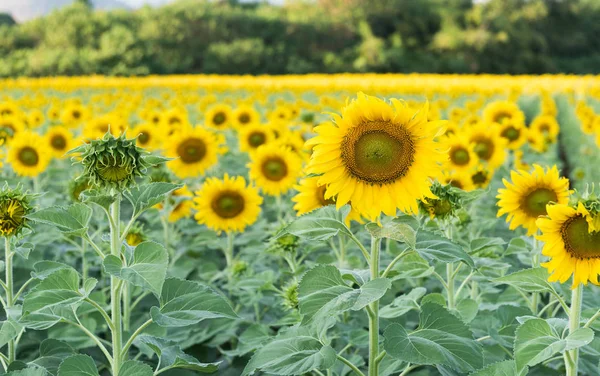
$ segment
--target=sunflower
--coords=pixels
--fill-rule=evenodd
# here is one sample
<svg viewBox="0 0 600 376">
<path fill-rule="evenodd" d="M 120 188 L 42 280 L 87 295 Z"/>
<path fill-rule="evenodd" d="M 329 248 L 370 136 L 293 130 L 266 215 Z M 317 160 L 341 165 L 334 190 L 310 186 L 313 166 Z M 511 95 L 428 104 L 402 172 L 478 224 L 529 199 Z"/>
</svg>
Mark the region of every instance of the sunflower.
<svg viewBox="0 0 600 376">
<path fill-rule="evenodd" d="M 471 171 L 470 176 L 471 182 L 474 188 L 486 188 L 490 183 L 494 173 L 494 171 L 488 168 L 481 164 L 479 164 L 475 169 Z"/>
<path fill-rule="evenodd" d="M 257 124 L 251 124 L 239 130 L 238 137 L 240 150 L 246 152 L 250 153 L 255 151 L 259 147 L 265 144 L 271 143 L 275 138 L 271 128 Z"/>
<path fill-rule="evenodd" d="M 267 115 L 267 117 L 271 122 L 280 124 L 290 120 L 292 119 L 292 114 L 291 109 L 284 105 L 279 105 L 281 106 L 278 106 L 272 111 Z"/>
<path fill-rule="evenodd" d="M 505 148 L 506 144 L 506 140 L 498 135 L 497 130 L 485 123 L 481 123 L 468 130 L 468 136 L 469 142 L 474 144 L 474 151 L 482 162 L 486 163 L 491 168 L 495 168 L 503 164 L 506 157 L 506 153 Z"/>
<path fill-rule="evenodd" d="M 559 125 L 555 117 L 550 115 L 540 115 L 535 118 L 530 125 L 530 129 L 535 130 L 540 134 L 544 136 L 547 141 L 552 142 L 556 142 L 560 129 Z"/>
<path fill-rule="evenodd" d="M 498 101 L 488 104 L 483 111 L 483 118 L 484 122 L 502 124 L 507 121 L 518 124 L 525 124 L 525 116 L 517 104 L 509 101 Z"/>
<path fill-rule="evenodd" d="M 245 105 L 241 105 L 234 110 L 231 117 L 233 126 L 239 129 L 243 128 L 252 124 L 260 123 L 260 115 L 253 107 Z"/>
<path fill-rule="evenodd" d="M 272 144 L 259 147 L 252 157 L 251 161 L 248 165 L 250 178 L 264 193 L 274 196 L 278 196 L 285 193 L 294 186 L 302 168 L 302 163 L 300 159 L 291 149 Z"/>
<path fill-rule="evenodd" d="M 305 160 L 309 158 L 309 154 L 305 146 L 305 142 L 302 136 L 299 132 L 295 131 L 289 131 L 281 134 L 274 142 L 277 146 L 278 145 L 289 148 L 301 158 Z"/>
<path fill-rule="evenodd" d="M 353 207 L 362 215 L 371 220 L 375 219 L 382 211 L 387 215 L 395 215 L 398 208 L 407 213 L 418 213 L 418 200 L 433 196 L 430 190 L 431 182 L 430 177 L 439 175 L 441 164 L 446 157 L 434 140 L 443 130 L 438 122 L 427 122 L 428 105 L 414 112 L 402 101 L 394 100 L 389 104 L 380 99 L 359 93 L 357 98 L 344 108 L 341 116 L 334 115 L 335 124 L 324 124 L 314 128 L 318 135 L 307 142 L 307 146 L 314 145 L 313 152 L 307 173 L 322 174 L 318 184 L 327 186 L 325 197 L 330 198 L 336 196 L 337 209 L 351 201 Z"/>
<path fill-rule="evenodd" d="M 115 137 L 119 136 L 127 129 L 127 125 L 123 118 L 120 117 L 112 113 L 111 114 L 107 114 L 94 118 L 86 123 L 83 130 L 83 137 L 87 140 L 92 140 L 101 139 L 108 131 Z"/>
<path fill-rule="evenodd" d="M 216 164 L 218 160 L 218 155 L 222 154 L 227 150 L 223 145 L 224 141 L 223 137 L 214 134 L 203 128 L 198 127 L 194 128 L 187 128 L 170 136 L 165 142 L 166 151 L 166 155 L 175 159 L 166 163 L 169 168 L 178 178 L 186 178 L 198 176 L 204 173 L 206 169 Z"/>
<path fill-rule="evenodd" d="M 196 192 L 196 196 L 194 199 L 195 208 L 197 212 L 194 217 L 199 224 L 204 224 L 208 227 L 218 232 L 223 231 L 230 232 L 232 231 L 243 232 L 246 227 L 253 224 L 257 219 L 260 212 L 260 207 L 263 200 L 255 187 L 247 186 L 244 178 L 239 176 L 235 177 L 229 177 L 226 173 L 223 180 L 215 178 L 208 178 L 205 182 L 200 190 Z"/>
<path fill-rule="evenodd" d="M 159 147 L 162 138 L 158 127 L 150 123 L 144 123 L 136 126 L 132 129 L 128 133 L 137 138 L 137 145 L 145 149 L 153 150 Z"/>
<path fill-rule="evenodd" d="M 527 140 L 527 134 L 528 129 L 521 123 L 514 122 L 510 121 L 504 121 L 500 126 L 500 136 L 506 140 L 506 145 L 510 150 L 515 150 L 521 147 Z"/>
<path fill-rule="evenodd" d="M 27 217 L 30 213 L 32 209 L 30 201 L 34 196 L 22 192 L 20 186 L 13 190 L 6 185 L 0 189 L 0 237 L 7 237 L 17 235 L 25 228 L 29 228 Z"/>
<path fill-rule="evenodd" d="M 8 102 L 4 102 L 0 103 L 0 117 L 6 117 L 19 116 L 21 115 L 21 111 L 16 103 L 12 101 L 6 101 Z"/>
<path fill-rule="evenodd" d="M 448 184 L 456 188 L 462 189 L 464 191 L 472 191 L 475 187 L 472 181 L 471 174 L 467 172 L 461 172 L 453 171 L 449 172 L 445 170 L 440 179 L 438 179 L 442 184 L 446 185 Z"/>
<path fill-rule="evenodd" d="M 27 118 L 28 122 L 30 128 L 36 128 L 42 125 L 45 119 L 43 114 L 39 109 L 35 109 L 33 110 L 27 114 Z"/>
<path fill-rule="evenodd" d="M 8 141 L 14 137 L 18 133 L 24 130 L 25 126 L 21 120 L 14 116 L 6 116 L 4 117 L 0 117 L 0 139 L 8 143 Z"/>
<path fill-rule="evenodd" d="M 61 112 L 60 114 L 60 109 L 58 105 L 55 104 L 51 106 L 50 107 L 47 112 L 48 119 L 52 122 L 57 122 L 60 120 Z"/>
<path fill-rule="evenodd" d="M 46 144 L 51 152 L 53 157 L 61 159 L 65 157 L 65 153 L 72 149 L 76 146 L 76 142 L 72 134 L 66 127 L 60 126 L 52 126 L 45 135 Z"/>
<path fill-rule="evenodd" d="M 68 103 L 65 107 L 61 113 L 60 117 L 62 122 L 69 128 L 73 128 L 77 126 L 88 119 L 90 113 L 89 109 L 78 103 Z"/>
<path fill-rule="evenodd" d="M 162 123 L 162 128 L 164 128 L 168 135 L 170 135 L 190 126 L 190 123 L 188 119 L 188 115 L 184 108 L 175 107 L 161 114 L 160 119 Z"/>
<path fill-rule="evenodd" d="M 578 287 L 580 283 L 587 284 L 588 280 L 598 286 L 598 275 L 600 271 L 600 232 L 589 232 L 587 221 L 583 213 L 565 204 L 547 205 L 547 217 L 541 217 L 536 222 L 542 234 L 536 237 L 544 243 L 542 254 L 549 257 L 549 261 L 541 264 L 550 272 L 549 281 L 564 283 L 573 275 L 572 289 Z"/>
<path fill-rule="evenodd" d="M 232 117 L 232 111 L 230 106 L 223 104 L 217 104 L 210 107 L 206 112 L 204 117 L 204 121 L 205 125 L 217 129 L 226 129 L 229 125 L 231 121 Z"/>
<path fill-rule="evenodd" d="M 527 134 L 527 141 L 531 149 L 532 149 L 538 153 L 543 153 L 547 151 L 549 146 L 549 143 L 545 136 L 536 128 L 529 128 Z"/>
<path fill-rule="evenodd" d="M 7 161 L 18 175 L 22 176 L 35 177 L 44 171 L 48 165 L 51 159 L 51 152 L 45 142 L 44 138 L 38 134 L 30 131 L 24 131 L 17 134 L 11 141 L 7 157 Z"/>
<path fill-rule="evenodd" d="M 448 159 L 445 166 L 449 169 L 460 171 L 468 171 L 472 170 L 478 162 L 478 158 L 474 151 L 474 144 L 470 143 L 467 137 L 463 134 L 453 134 L 444 139 L 442 143 L 448 151 Z"/>
<path fill-rule="evenodd" d="M 547 214 L 546 208 L 549 203 L 567 204 L 569 200 L 569 180 L 560 176 L 556 165 L 545 171 L 540 165 L 533 165 L 533 171 L 529 173 L 525 171 L 511 171 L 511 177 L 512 183 L 503 178 L 505 189 L 499 189 L 497 197 L 499 200 L 497 204 L 499 208 L 497 217 L 507 214 L 506 222 L 510 222 L 509 228 L 513 230 L 520 226 L 526 229 L 529 236 L 533 235 L 537 230 L 536 221 L 539 216 L 543 216 Z"/>
<path fill-rule="evenodd" d="M 308 177 L 301 180 L 300 184 L 293 187 L 299 192 L 291 200 L 295 202 L 294 209 L 299 216 L 324 206 L 336 204 L 333 198 L 325 199 L 325 194 L 326 186 L 318 184 L 319 177 Z"/>
<path fill-rule="evenodd" d="M 184 218 L 190 217 L 192 213 L 193 204 L 192 200 L 193 194 L 185 184 L 184 186 L 172 192 L 169 198 L 170 211 L 168 217 L 168 221 L 174 223 Z M 155 205 L 158 210 L 163 209 L 163 203 Z"/>
</svg>

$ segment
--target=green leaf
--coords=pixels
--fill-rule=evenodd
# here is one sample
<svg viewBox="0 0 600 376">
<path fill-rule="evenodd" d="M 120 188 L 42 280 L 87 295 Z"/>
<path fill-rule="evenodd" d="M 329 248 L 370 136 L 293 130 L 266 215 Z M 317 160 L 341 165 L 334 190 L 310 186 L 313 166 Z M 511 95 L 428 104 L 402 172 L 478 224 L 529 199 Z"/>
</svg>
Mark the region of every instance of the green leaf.
<svg viewBox="0 0 600 376">
<path fill-rule="evenodd" d="M 254 375 L 256 371 L 262 371 L 263 373 L 281 375 L 302 375 L 314 370 L 321 370 L 328 369 L 333 366 L 336 361 L 336 353 L 334 349 L 329 346 L 325 346 L 315 338 L 309 335 L 305 328 L 292 328 L 265 345 L 256 352 L 243 371 L 242 376 L 250 375 Z"/>
<path fill-rule="evenodd" d="M 391 286 L 391 281 L 386 278 L 380 278 L 367 282 L 357 290 L 348 286 L 337 268 L 329 265 L 320 265 L 310 270 L 303 276 L 298 288 L 299 310 L 304 316 L 302 321 L 306 324 L 313 322 L 321 322 L 325 319 L 348 310 L 360 310 L 370 303 L 379 300 Z"/>
<path fill-rule="evenodd" d="M 327 240 L 339 234 L 344 234 L 352 237 L 352 234 L 345 224 L 344 221 L 350 210 L 350 207 L 346 205 L 339 210 L 338 212 L 332 204 L 315 210 L 296 219 L 291 223 L 282 229 L 274 238 L 279 238 L 287 234 L 291 234 L 307 240 L 318 241 Z"/>
<path fill-rule="evenodd" d="M 523 254 L 523 255 L 527 254 L 531 251 L 532 247 L 531 246 L 528 242 L 521 238 L 513 238 L 509 243 L 509 244 L 504 254 L 506 256 L 514 254 Z"/>
<path fill-rule="evenodd" d="M 384 330 L 384 346 L 388 354 L 396 358 L 413 364 L 432 365 L 442 364 L 450 367 L 460 372 L 471 372 L 483 367 L 483 352 L 480 344 L 473 340 L 472 334 L 463 322 L 449 312 L 442 306 L 433 303 L 423 304 L 420 316 L 419 328 L 409 334 L 404 327 L 398 324 L 391 324 Z"/>
<path fill-rule="evenodd" d="M 456 309 L 462 319 L 464 323 L 470 323 L 476 316 L 478 312 L 479 308 L 479 304 L 475 300 L 471 299 L 463 299 L 457 304 Z"/>
<path fill-rule="evenodd" d="M 473 239 L 470 243 L 470 254 L 478 253 L 479 252 L 491 247 L 496 247 L 503 246 L 506 242 L 501 238 L 493 237 L 495 238 L 489 238 L 481 238 Z"/>
<path fill-rule="evenodd" d="M 7 373 L 6 372 L 6 376 L 44 376 L 48 375 L 48 373 L 45 369 L 41 368 L 34 367 L 30 367 L 28 368 L 19 370 L 11 371 Z M 11 367 L 13 363 L 12 362 Z"/>
<path fill-rule="evenodd" d="M 511 360 L 504 361 L 492 364 L 474 373 L 470 374 L 470 376 L 517 376 L 518 374 L 515 362 Z"/>
<path fill-rule="evenodd" d="M 550 292 L 555 293 L 554 289 L 548 281 L 549 274 L 545 268 L 541 267 L 536 267 L 538 268 L 525 269 L 494 280 L 495 283 L 508 284 L 524 292 Z"/>
<path fill-rule="evenodd" d="M 184 185 L 162 182 L 154 182 L 141 185 L 132 188 L 127 192 L 122 193 L 126 199 L 127 198 L 134 208 L 134 216 L 137 216 L 155 205 L 164 201 L 170 193 L 182 187 Z"/>
<path fill-rule="evenodd" d="M 18 243 L 14 249 L 15 252 L 25 259 L 28 259 L 29 255 L 33 250 L 35 248 L 34 244 L 27 242 L 23 242 L 25 243 Z"/>
<path fill-rule="evenodd" d="M 23 317 L 19 320 L 20 324 L 28 328 L 36 330 L 45 330 L 50 328 L 59 323 L 64 318 L 74 321 L 76 320 L 70 306 L 64 306 L 58 305 L 43 309 L 38 312 L 32 313 L 25 313 Z"/>
<path fill-rule="evenodd" d="M 465 252 L 461 246 L 442 236 L 426 231 L 418 231 L 415 249 L 422 257 L 429 261 L 435 260 L 445 263 L 451 263 L 461 261 L 463 262 L 472 268 L 474 268 L 474 263 L 471 257 Z"/>
<path fill-rule="evenodd" d="M 130 360 L 123 363 L 119 371 L 119 376 L 153 376 L 154 372 L 152 368 L 148 365 L 138 361 Z"/>
<path fill-rule="evenodd" d="M 415 247 L 416 237 L 416 230 L 407 223 L 392 221 L 393 222 L 385 223 L 382 227 L 375 223 L 368 223 L 365 227 L 370 234 L 376 238 L 388 238 L 408 245 L 411 249 Z"/>
<path fill-rule="evenodd" d="M 70 345 L 65 342 L 54 339 L 45 339 L 40 345 L 40 355 L 31 363 L 44 368 L 53 374 L 56 374 L 60 365 L 65 358 L 66 358 L 77 353 Z"/>
<path fill-rule="evenodd" d="M 122 261 L 117 257 L 113 255 L 109 255 L 104 259 L 103 264 L 105 272 L 122 279 L 136 286 L 149 290 L 156 295 L 160 294 L 166 276 L 168 265 L 168 254 L 164 247 L 158 243 L 149 241 L 138 244 L 134 250 L 132 263 L 128 266 L 123 267 Z"/>
<path fill-rule="evenodd" d="M 230 318 L 234 319 L 239 318 L 227 301 L 210 287 L 201 283 L 173 278 L 169 278 L 164 282 L 160 298 L 160 309 L 157 307 L 151 307 L 151 315 L 154 322 L 160 326 L 169 327 L 178 327 L 196 324 L 206 319 L 219 318 Z"/>
<path fill-rule="evenodd" d="M 187 369 L 203 373 L 210 373 L 215 372 L 218 370 L 220 362 L 214 363 L 202 363 L 193 357 L 185 353 L 176 342 L 161 338 L 145 335 L 141 335 L 135 339 L 134 343 L 139 347 L 147 346 L 152 351 L 160 358 L 161 371 L 174 368 Z"/>
<path fill-rule="evenodd" d="M 425 277 L 431 275 L 434 271 L 434 267 L 429 265 L 428 261 L 412 250 L 403 257 L 401 262 L 397 263 L 394 267 L 390 276 L 393 281 L 403 279 L 413 279 Z"/>
<path fill-rule="evenodd" d="M 144 161 L 153 166 L 156 166 L 167 162 L 174 159 L 155 154 L 150 154 L 143 157 Z"/>
<path fill-rule="evenodd" d="M 88 292 L 85 289 L 79 290 L 79 275 L 73 268 L 67 269 L 60 269 L 54 272 L 41 282 L 25 296 L 23 306 L 23 312 L 28 313 L 33 313 L 43 309 L 60 305 L 64 306 L 81 302 L 87 296 Z M 96 280 L 91 279 L 92 282 Z"/>
<path fill-rule="evenodd" d="M 3 322 L 0 328 L 0 348 L 7 344 L 10 340 L 15 339 L 22 330 L 22 326 L 14 320 L 10 318 Z"/>
<path fill-rule="evenodd" d="M 409 292 L 408 294 L 402 295 L 394 299 L 394 301 L 390 304 L 381 308 L 379 316 L 383 318 L 389 319 L 399 317 L 403 315 L 412 310 L 419 310 L 420 308 L 418 301 L 420 299 L 424 296 L 427 290 L 423 287 L 417 287 Z"/>
<path fill-rule="evenodd" d="M 34 272 L 31 273 L 32 277 L 38 279 L 43 280 L 56 271 L 62 269 L 72 269 L 72 267 L 66 264 L 58 262 L 52 261 L 41 261 L 35 263 L 33 267 L 34 267 Z"/>
<path fill-rule="evenodd" d="M 80 203 L 76 203 L 66 207 L 56 206 L 40 210 L 29 215 L 28 218 L 36 222 L 42 223 L 54 226 L 60 231 L 66 234 L 71 234 L 80 236 L 86 233 L 88 229 L 88 225 L 93 212 L 91 208 L 86 205 Z"/>
<path fill-rule="evenodd" d="M 526 321 L 517 328 L 516 333 L 514 351 L 517 370 L 520 372 L 528 366 L 534 366 L 552 357 L 556 354 L 584 346 L 590 343 L 594 337 L 594 331 L 588 328 L 581 328 L 568 335 L 566 338 L 561 338 L 559 334 L 545 319 L 534 318 Z"/>
<path fill-rule="evenodd" d="M 79 355 L 74 355 L 67 358 L 60 364 L 58 372 L 58 376 L 99 376 L 99 374 L 94 361 L 90 356 L 81 354 L 77 354 Z"/>
<path fill-rule="evenodd" d="M 247 328 L 238 338 L 237 345 L 234 350 L 221 350 L 221 352 L 228 356 L 242 356 L 261 347 L 264 343 L 270 339 L 269 330 L 267 326 L 265 325 L 254 324 Z"/>
<path fill-rule="evenodd" d="M 115 201 L 116 197 L 113 195 L 108 195 L 100 191 L 96 190 L 87 190 L 80 193 L 80 198 L 83 203 L 91 203 L 96 205 L 102 208 L 108 212 L 111 204 Z"/>
</svg>

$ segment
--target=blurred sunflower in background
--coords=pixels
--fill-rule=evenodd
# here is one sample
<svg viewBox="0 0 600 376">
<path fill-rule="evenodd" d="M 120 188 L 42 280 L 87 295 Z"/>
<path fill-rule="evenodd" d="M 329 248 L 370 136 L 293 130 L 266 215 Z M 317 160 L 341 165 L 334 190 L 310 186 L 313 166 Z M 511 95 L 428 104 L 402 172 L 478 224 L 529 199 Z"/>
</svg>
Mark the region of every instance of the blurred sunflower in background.
<svg viewBox="0 0 600 376">
<path fill-rule="evenodd" d="M 238 129 L 241 129 L 252 124 L 260 123 L 260 114 L 252 106 L 244 105 L 240 105 L 233 111 L 231 117 L 233 126 Z"/>
<path fill-rule="evenodd" d="M 232 118 L 232 111 L 231 107 L 225 104 L 217 104 L 212 106 L 208 109 L 204 115 L 204 124 L 209 127 L 217 129 L 226 129 L 230 125 Z"/>
<path fill-rule="evenodd" d="M 88 120 L 90 113 L 89 109 L 79 103 L 68 103 L 64 108 L 61 113 L 60 118 L 61 122 L 66 126 L 70 128 L 74 128 L 78 126 L 82 123 Z"/>
<path fill-rule="evenodd" d="M 238 138 L 240 150 L 245 152 L 252 153 L 261 146 L 267 144 L 271 143 L 275 138 L 274 134 L 270 128 L 259 124 L 251 124 L 239 130 L 238 134 Z"/>
<path fill-rule="evenodd" d="M 166 163 L 168 168 L 178 177 L 182 179 L 201 175 L 210 167 L 214 165 L 218 162 L 218 155 L 223 154 L 226 150 L 223 137 L 215 134 L 203 128 L 196 127 L 194 128 L 188 128 L 172 135 L 165 142 L 165 154 L 169 157 L 176 158 Z"/>
<path fill-rule="evenodd" d="M 545 170 L 540 165 L 533 165 L 533 171 L 529 173 L 525 171 L 511 171 L 511 177 L 512 183 L 503 178 L 505 188 L 499 189 L 497 197 L 499 200 L 497 204 L 499 208 L 497 217 L 507 214 L 506 222 L 510 222 L 509 228 L 513 230 L 520 226 L 526 229 L 529 236 L 533 235 L 537 230 L 536 221 L 538 217 L 546 215 L 547 204 L 567 204 L 569 200 L 569 182 L 567 178 L 561 177 L 556 166 Z"/>
<path fill-rule="evenodd" d="M 539 135 L 543 136 L 546 141 L 552 143 L 556 142 L 560 129 L 559 125 L 555 117 L 550 115 L 540 115 L 533 119 L 530 125 L 530 129 L 536 131 Z"/>
<path fill-rule="evenodd" d="M 500 136 L 506 140 L 506 145 L 509 149 L 514 150 L 519 149 L 523 144 L 527 142 L 527 133 L 528 129 L 521 123 L 509 121 L 504 121 L 500 126 Z"/>
<path fill-rule="evenodd" d="M 160 133 L 159 129 L 154 125 L 150 123 L 143 123 L 137 125 L 128 132 L 132 137 L 136 137 L 138 146 L 148 150 L 154 150 L 160 147 L 161 140 L 163 135 Z"/>
<path fill-rule="evenodd" d="M 250 179 L 265 193 L 272 196 L 278 196 L 287 192 L 294 186 L 301 172 L 302 166 L 301 159 L 290 149 L 273 144 L 260 146 L 252 156 L 251 161 L 248 165 Z"/>
<path fill-rule="evenodd" d="M 233 232 L 231 231 L 243 232 L 247 226 L 252 225 L 257 219 L 260 212 L 260 207 L 263 201 L 256 188 L 246 184 L 245 178 L 239 176 L 231 177 L 226 174 L 223 179 L 213 178 L 208 178 L 203 185 L 201 189 L 195 192 L 196 196 L 193 201 L 196 211 L 195 218 L 198 223 L 206 225 L 210 229 L 220 232 L 220 231 Z"/>
<path fill-rule="evenodd" d="M 318 185 L 319 177 L 306 177 L 300 181 L 300 183 L 293 187 L 299 192 L 291 200 L 295 202 L 294 209 L 298 216 L 305 214 L 323 206 L 334 205 L 336 201 L 331 198 L 325 200 L 325 195 L 326 185 Z"/>
<path fill-rule="evenodd" d="M 50 162 L 52 154 L 43 137 L 38 134 L 31 131 L 24 131 L 17 134 L 11 141 L 7 156 L 7 161 L 18 175 L 23 176 L 34 177 L 44 172 Z"/>
<path fill-rule="evenodd" d="M 482 118 L 484 122 L 491 123 L 502 124 L 506 122 L 510 122 L 514 124 L 525 124 L 525 116 L 517 104 L 511 101 L 497 101 L 486 105 L 483 111 Z"/>
<path fill-rule="evenodd" d="M 46 144 L 51 152 L 53 157 L 60 159 L 66 158 L 66 153 L 70 150 L 74 148 L 77 144 L 70 130 L 63 126 L 54 126 L 50 127 L 45 135 Z"/>
<path fill-rule="evenodd" d="M 484 123 L 480 123 L 469 130 L 467 135 L 469 142 L 474 144 L 473 150 L 478 157 L 480 161 L 486 163 L 492 170 L 503 164 L 506 157 L 506 140 L 499 136 L 497 130 Z"/>
<path fill-rule="evenodd" d="M 14 116 L 5 116 L 0 118 L 0 139 L 7 143 L 18 133 L 24 130 L 25 126 L 21 120 Z"/>
<path fill-rule="evenodd" d="M 441 143 L 444 148 L 448 150 L 448 159 L 445 165 L 446 169 L 461 171 L 470 171 L 478 164 L 478 157 L 474 152 L 474 144 L 471 144 L 466 136 L 467 135 L 462 134 L 452 134 L 445 138 Z"/>
</svg>

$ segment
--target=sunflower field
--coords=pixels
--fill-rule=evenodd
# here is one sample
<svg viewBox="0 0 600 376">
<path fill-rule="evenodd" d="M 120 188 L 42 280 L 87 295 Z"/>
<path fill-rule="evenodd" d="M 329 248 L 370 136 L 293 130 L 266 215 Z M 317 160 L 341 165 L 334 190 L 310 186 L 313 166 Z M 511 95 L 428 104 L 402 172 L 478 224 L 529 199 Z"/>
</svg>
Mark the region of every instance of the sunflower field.
<svg viewBox="0 0 600 376">
<path fill-rule="evenodd" d="M 317 74 L 298 76 L 204 76 L 27 78 L 0 80 L 0 232 L 5 248 L 0 263 L 0 373 L 13 376 L 300 375 L 325 376 L 443 376 L 600 375 L 600 295 L 597 290 L 600 260 L 600 178 L 600 80 L 594 76 L 521 76 Z"/>
</svg>

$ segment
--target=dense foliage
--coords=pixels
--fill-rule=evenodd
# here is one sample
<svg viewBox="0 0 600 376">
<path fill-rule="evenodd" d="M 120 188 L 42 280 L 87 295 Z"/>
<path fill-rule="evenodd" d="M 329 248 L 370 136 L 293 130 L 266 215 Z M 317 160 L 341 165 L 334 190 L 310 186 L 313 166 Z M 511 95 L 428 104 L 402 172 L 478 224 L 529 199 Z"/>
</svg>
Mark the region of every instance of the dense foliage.
<svg viewBox="0 0 600 376">
<path fill-rule="evenodd" d="M 291 1 L 282 6 L 231 1 L 180 0 L 156 9 L 146 7 L 133 12 L 119 11 L 103 12 L 94 10 L 82 0 L 47 16 L 20 24 L 14 24 L 10 18 L 0 16 L 0 77 L 90 74 L 137 75 L 180 73 L 271 74 L 320 72 L 415 72 L 530 73 L 559 72 L 580 74 L 597 72 L 600 64 L 599 24 L 600 4 L 594 0 L 493 0 L 472 4 L 470 0 L 322 0 L 315 2 Z"/>
</svg>

